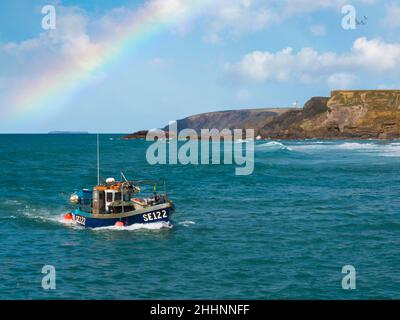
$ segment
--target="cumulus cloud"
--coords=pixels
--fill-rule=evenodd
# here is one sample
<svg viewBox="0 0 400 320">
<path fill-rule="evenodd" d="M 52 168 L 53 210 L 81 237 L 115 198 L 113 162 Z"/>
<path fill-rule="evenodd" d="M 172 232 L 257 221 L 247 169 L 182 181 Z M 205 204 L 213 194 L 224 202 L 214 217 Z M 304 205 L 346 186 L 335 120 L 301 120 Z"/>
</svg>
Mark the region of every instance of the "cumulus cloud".
<svg viewBox="0 0 400 320">
<path fill-rule="evenodd" d="M 97 51 L 102 49 L 101 44 L 92 40 L 88 33 L 88 17 L 79 8 L 58 7 L 57 24 L 57 29 L 41 33 L 38 37 L 20 42 L 16 42 L 0 43 L 0 62 L 11 66 L 17 63 L 22 67 L 25 73 L 37 71 L 42 71 L 48 67 L 66 61 L 74 61 L 83 66 L 87 63 L 91 63 L 85 59 Z M 8 72 L 15 74 L 15 69 L 13 68 Z M 9 70 L 7 68 L 2 70 L 3 72 Z"/>
<path fill-rule="evenodd" d="M 325 80 L 329 84 L 340 84 L 346 86 L 352 85 L 356 80 L 355 74 L 365 71 L 380 74 L 395 74 L 400 72 L 400 43 L 388 43 L 378 39 L 369 40 L 364 37 L 355 40 L 351 49 L 348 53 L 339 54 L 334 52 L 324 52 L 320 53 L 312 48 L 303 48 L 296 52 L 290 47 L 281 50 L 277 52 L 261 51 L 255 51 L 245 55 L 238 63 L 226 63 L 225 68 L 226 72 L 240 76 L 244 78 L 259 82 L 268 80 L 281 82 L 292 81 L 299 81 L 305 83 L 309 83 L 315 81 Z"/>
<path fill-rule="evenodd" d="M 344 73 L 335 73 L 331 75 L 327 78 L 327 82 L 331 89 L 332 88 L 348 89 L 352 87 L 357 83 L 358 79 L 355 75 L 342 72 Z"/>
<path fill-rule="evenodd" d="M 207 29 L 205 37 L 206 41 L 214 43 L 223 41 L 225 37 L 234 38 L 249 32 L 260 31 L 278 19 L 278 16 L 271 9 L 269 5 L 269 1 L 251 0 L 221 0 L 214 3 L 207 13 L 208 18 L 207 25 Z"/>
<path fill-rule="evenodd" d="M 279 0 L 284 3 L 282 12 L 284 16 L 290 16 L 307 12 L 311 12 L 319 10 L 334 9 L 338 9 L 345 5 L 349 4 L 349 0 L 283 0 Z M 350 2 L 352 2 L 354 6 L 358 4 L 363 5 L 370 5 L 374 4 L 377 0 L 354 0 Z"/>
<path fill-rule="evenodd" d="M 306 14 L 322 10 L 334 10 L 340 13 L 340 8 L 344 5 L 348 4 L 349 0 L 218 0 L 213 3 L 204 14 L 208 19 L 206 25 L 206 33 L 204 38 L 207 42 L 216 43 L 222 42 L 227 39 L 234 39 L 252 32 L 255 32 L 264 30 L 272 25 L 281 23 L 295 16 Z M 325 27 L 320 25 L 310 26 L 310 31 L 315 35 L 321 36 L 325 34 Z M 352 4 L 369 5 L 374 4 L 376 0 L 353 0 Z"/>
</svg>

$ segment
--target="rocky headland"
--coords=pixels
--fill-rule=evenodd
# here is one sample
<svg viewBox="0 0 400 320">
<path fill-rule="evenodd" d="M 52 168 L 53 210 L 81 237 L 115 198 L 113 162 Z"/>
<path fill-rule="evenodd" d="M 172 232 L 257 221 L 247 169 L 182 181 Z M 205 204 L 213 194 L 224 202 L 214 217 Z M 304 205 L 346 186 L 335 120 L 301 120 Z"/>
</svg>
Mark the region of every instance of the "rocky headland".
<svg viewBox="0 0 400 320">
<path fill-rule="evenodd" d="M 263 138 L 280 139 L 308 139 L 312 138 L 323 139 L 395 139 L 400 138 L 400 90 L 334 90 L 329 97 L 313 97 L 301 108 L 288 108 L 233 110 L 207 113 L 191 116 L 177 121 L 178 131 L 188 128 L 193 129 L 198 133 L 203 129 L 254 129 L 256 136 L 259 135 Z M 143 130 L 123 137 L 129 139 L 145 138 L 147 131 Z M 167 125 L 163 130 L 169 130 Z"/>
</svg>

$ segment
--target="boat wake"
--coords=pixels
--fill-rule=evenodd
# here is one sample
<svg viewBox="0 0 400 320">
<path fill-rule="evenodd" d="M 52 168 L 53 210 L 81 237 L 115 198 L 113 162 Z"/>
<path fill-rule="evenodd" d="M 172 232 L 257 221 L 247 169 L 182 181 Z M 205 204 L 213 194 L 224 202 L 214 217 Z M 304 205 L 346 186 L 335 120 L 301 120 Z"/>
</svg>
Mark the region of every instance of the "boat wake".
<svg viewBox="0 0 400 320">
<path fill-rule="evenodd" d="M 22 200 L 6 200 L 0 203 L 0 212 L 1 210 L 0 219 L 3 220 L 27 220 L 32 222 L 43 223 L 60 223 L 62 216 L 54 216 L 53 213 L 55 212 L 59 212 L 64 209 L 49 210 L 51 209 L 44 209 L 31 204 L 29 202 Z"/>
<path fill-rule="evenodd" d="M 135 224 L 128 226 L 121 227 L 115 226 L 99 227 L 91 229 L 94 231 L 102 231 L 106 230 L 110 231 L 126 231 L 147 230 L 155 230 L 168 229 L 172 229 L 173 227 L 172 223 L 166 222 L 156 222 L 152 223 L 140 224 Z"/>
</svg>

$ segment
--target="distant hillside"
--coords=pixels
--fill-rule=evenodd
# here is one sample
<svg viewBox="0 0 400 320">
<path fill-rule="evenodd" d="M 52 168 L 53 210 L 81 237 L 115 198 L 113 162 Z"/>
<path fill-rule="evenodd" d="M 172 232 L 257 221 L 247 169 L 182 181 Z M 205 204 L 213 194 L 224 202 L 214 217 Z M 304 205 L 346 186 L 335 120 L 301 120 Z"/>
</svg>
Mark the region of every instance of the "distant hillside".
<svg viewBox="0 0 400 320">
<path fill-rule="evenodd" d="M 194 129 L 199 134 L 201 129 L 216 129 L 220 130 L 227 129 L 246 129 L 251 128 L 257 131 L 262 128 L 272 119 L 276 116 L 280 115 L 292 109 L 284 108 L 264 108 L 260 109 L 231 110 L 225 111 L 211 112 L 190 116 L 183 119 L 177 120 L 177 125 L 178 131 L 188 128 Z M 147 130 L 142 130 L 126 136 L 123 138 L 128 139 L 146 138 Z M 168 131 L 168 125 L 161 130 Z"/>
<path fill-rule="evenodd" d="M 330 97 L 314 97 L 309 100 L 302 109 L 290 108 L 235 110 L 205 113 L 188 117 L 177 121 L 178 130 L 192 128 L 199 133 L 201 129 L 254 129 L 256 135 L 260 135 L 264 138 L 281 139 L 304 139 L 309 138 L 332 139 L 395 139 L 400 138 L 400 90 L 337 90 L 332 92 Z M 144 138 L 148 131 L 141 131 L 124 137 L 127 139 Z M 163 129 L 168 131 L 168 125 Z"/>
<path fill-rule="evenodd" d="M 47 133 L 50 134 L 59 134 L 63 135 L 70 134 L 89 134 L 88 132 L 76 131 L 51 131 Z"/>
<path fill-rule="evenodd" d="M 188 128 L 194 129 L 199 134 L 201 129 L 212 129 L 214 128 L 219 130 L 228 129 L 246 129 L 251 128 L 257 131 L 263 127 L 274 117 L 284 113 L 291 109 L 266 108 L 262 109 L 256 109 L 234 110 L 212 112 L 194 115 L 177 121 L 178 131 Z M 168 125 L 162 129 L 164 130 L 168 130 Z"/>
</svg>

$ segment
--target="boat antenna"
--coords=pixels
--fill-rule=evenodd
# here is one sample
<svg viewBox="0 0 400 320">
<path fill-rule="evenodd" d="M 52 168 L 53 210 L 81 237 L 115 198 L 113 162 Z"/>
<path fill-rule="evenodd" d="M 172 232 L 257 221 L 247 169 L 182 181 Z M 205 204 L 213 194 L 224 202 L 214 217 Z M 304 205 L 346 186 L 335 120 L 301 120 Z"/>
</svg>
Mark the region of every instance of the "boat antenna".
<svg viewBox="0 0 400 320">
<path fill-rule="evenodd" d="M 100 160 L 99 139 L 99 133 L 97 133 L 97 171 L 98 185 L 100 185 Z"/>
<path fill-rule="evenodd" d="M 121 172 L 121 177 L 127 182 L 128 182 L 127 177 L 126 179 L 125 175 L 121 170 L 120 174 Z"/>
</svg>

